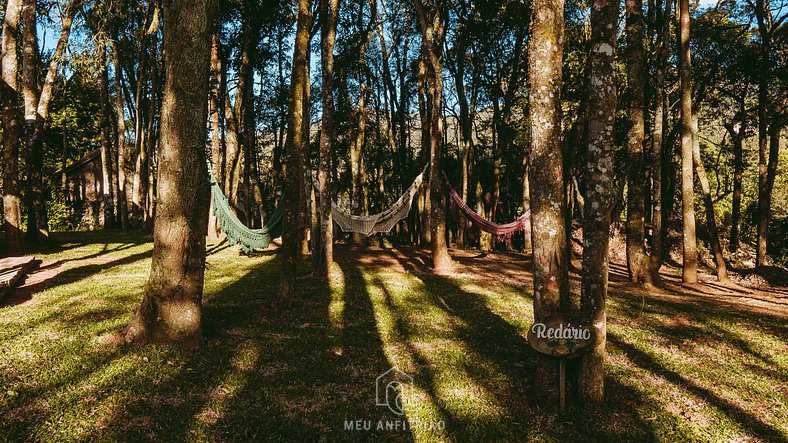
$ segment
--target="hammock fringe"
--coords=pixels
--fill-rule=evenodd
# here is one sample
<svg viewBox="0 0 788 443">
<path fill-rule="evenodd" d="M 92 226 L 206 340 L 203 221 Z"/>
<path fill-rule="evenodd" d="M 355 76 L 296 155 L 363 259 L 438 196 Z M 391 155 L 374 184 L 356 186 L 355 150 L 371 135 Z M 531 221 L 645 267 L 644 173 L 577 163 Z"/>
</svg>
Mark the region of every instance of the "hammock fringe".
<svg viewBox="0 0 788 443">
<path fill-rule="evenodd" d="M 281 235 L 281 223 L 283 215 L 283 207 L 281 199 L 275 210 L 262 229 L 250 229 L 239 220 L 230 207 L 229 201 L 220 188 L 209 166 L 209 178 L 211 186 L 211 197 L 212 207 L 220 228 L 225 234 L 230 245 L 240 244 L 242 252 L 250 253 L 256 250 L 263 250 L 267 248 L 273 239 Z"/>
</svg>

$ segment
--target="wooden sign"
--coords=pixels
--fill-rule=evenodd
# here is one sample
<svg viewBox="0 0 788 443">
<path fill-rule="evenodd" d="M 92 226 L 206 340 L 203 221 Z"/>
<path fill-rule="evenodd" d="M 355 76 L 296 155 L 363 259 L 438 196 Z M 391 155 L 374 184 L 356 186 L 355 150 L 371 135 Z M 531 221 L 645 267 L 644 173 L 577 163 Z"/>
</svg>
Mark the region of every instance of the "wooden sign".
<svg viewBox="0 0 788 443">
<path fill-rule="evenodd" d="M 549 355 L 559 357 L 571 357 L 577 355 L 591 346 L 594 341 L 594 332 L 591 326 L 570 323 L 559 318 L 555 318 L 542 322 L 534 323 L 529 330 L 528 335 L 528 340 L 531 346 L 538 352 Z"/>
</svg>

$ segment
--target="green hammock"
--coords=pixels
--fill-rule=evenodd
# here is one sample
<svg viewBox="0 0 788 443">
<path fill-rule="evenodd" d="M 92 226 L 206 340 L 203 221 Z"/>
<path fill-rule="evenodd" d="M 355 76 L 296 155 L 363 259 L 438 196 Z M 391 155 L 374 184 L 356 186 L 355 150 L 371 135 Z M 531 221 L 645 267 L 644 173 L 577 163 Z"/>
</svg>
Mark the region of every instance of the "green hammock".
<svg viewBox="0 0 788 443">
<path fill-rule="evenodd" d="M 222 231 L 226 234 L 228 241 L 231 245 L 240 244 L 243 253 L 249 253 L 255 250 L 266 249 L 274 238 L 278 237 L 281 233 L 281 222 L 284 212 L 281 200 L 273 213 L 261 229 L 250 229 L 241 222 L 233 212 L 227 198 L 223 193 L 216 180 L 209 164 L 209 179 L 211 184 L 212 204 L 213 212 Z"/>
</svg>

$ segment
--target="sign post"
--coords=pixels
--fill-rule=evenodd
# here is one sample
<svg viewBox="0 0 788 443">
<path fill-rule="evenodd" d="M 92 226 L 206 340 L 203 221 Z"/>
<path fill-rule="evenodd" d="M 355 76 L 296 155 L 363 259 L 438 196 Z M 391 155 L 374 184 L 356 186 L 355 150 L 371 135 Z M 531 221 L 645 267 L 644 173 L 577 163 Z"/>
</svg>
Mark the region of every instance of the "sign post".
<svg viewBox="0 0 788 443">
<path fill-rule="evenodd" d="M 580 356 L 582 352 L 590 348 L 594 341 L 594 335 L 591 326 L 579 324 L 573 324 L 559 317 L 554 317 L 541 322 L 534 323 L 529 330 L 528 337 L 529 344 L 537 351 L 544 354 L 559 358 L 559 406 L 562 411 L 565 407 L 566 399 L 566 359 Z"/>
</svg>

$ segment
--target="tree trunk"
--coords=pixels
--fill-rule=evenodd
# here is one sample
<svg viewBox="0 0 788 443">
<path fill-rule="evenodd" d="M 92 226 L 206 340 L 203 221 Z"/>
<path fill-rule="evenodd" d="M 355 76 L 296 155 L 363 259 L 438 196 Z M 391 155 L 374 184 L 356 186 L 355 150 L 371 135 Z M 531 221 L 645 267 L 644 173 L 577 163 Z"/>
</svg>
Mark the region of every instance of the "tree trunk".
<svg viewBox="0 0 788 443">
<path fill-rule="evenodd" d="M 223 177 L 223 158 L 221 138 L 220 115 L 221 109 L 219 105 L 221 66 L 219 54 L 219 33 L 217 29 L 212 32 L 211 43 L 210 74 L 209 85 L 209 114 L 211 141 L 211 164 L 213 176 L 222 189 Z M 219 240 L 219 228 L 216 216 L 209 210 L 208 233 L 208 238 L 213 241 Z M 214 24 L 214 29 L 219 25 Z"/>
<path fill-rule="evenodd" d="M 100 147 L 100 154 L 102 165 L 102 187 L 104 222 L 104 229 L 112 228 L 115 226 L 114 207 L 114 191 L 113 186 L 111 156 L 112 135 L 109 104 L 109 83 L 107 62 L 105 53 L 101 55 L 100 89 L 101 138 Z"/>
<path fill-rule="evenodd" d="M 532 3 L 529 50 L 529 95 L 530 99 L 529 120 L 531 128 L 531 147 L 528 164 L 531 193 L 531 219 L 532 231 L 534 280 L 534 315 L 536 321 L 543 321 L 568 310 L 568 252 L 566 248 L 565 235 L 561 138 L 561 90 L 564 17 L 564 2 L 560 0 L 537 0 Z M 548 403 L 554 403 L 558 398 L 558 362 L 554 359 L 540 354 L 537 362 L 535 388 L 538 396 Z"/>
<path fill-rule="evenodd" d="M 46 221 L 42 208 L 43 203 L 42 188 L 42 177 L 43 157 L 42 146 L 36 142 L 37 108 L 39 98 L 38 93 L 37 74 L 39 59 L 37 43 L 36 0 L 23 0 L 22 15 L 22 92 L 24 104 L 24 124 L 26 171 L 26 203 L 28 220 L 27 225 L 27 239 L 34 243 L 48 236 L 48 229 L 41 229 Z"/>
<path fill-rule="evenodd" d="M 583 220 L 583 254 L 581 298 L 581 313 L 583 324 L 593 325 L 594 347 L 582 357 L 579 378 L 579 396 L 581 400 L 599 403 L 604 400 L 604 366 L 606 339 L 606 312 L 605 303 L 608 285 L 610 228 L 612 204 L 614 197 L 615 120 L 617 96 L 615 68 L 616 26 L 618 15 L 618 2 L 597 2 L 592 4 L 591 19 L 592 32 L 589 62 L 590 67 L 589 108 L 596 111 L 588 114 L 589 137 L 586 170 L 587 190 Z"/>
<path fill-rule="evenodd" d="M 22 0 L 8 0 L 6 5 L 2 33 L 2 52 L 1 56 L 2 80 L 0 87 L 2 94 L 3 118 L 3 204 L 4 226 L 6 245 L 6 253 L 11 256 L 22 255 L 22 229 L 21 204 L 18 173 L 19 147 L 21 132 L 19 125 L 18 105 L 19 101 L 19 90 L 17 76 L 19 65 L 17 54 L 19 47 L 17 36 L 19 28 L 22 5 Z"/>
<path fill-rule="evenodd" d="M 694 284 L 698 282 L 697 267 L 697 253 L 695 219 L 693 175 L 693 140 L 694 136 L 692 124 L 692 102 L 690 40 L 690 21 L 689 0 L 679 0 L 680 8 L 680 67 L 681 121 L 682 126 L 681 141 L 681 149 L 683 233 L 683 264 L 682 279 L 684 283 Z"/>
<path fill-rule="evenodd" d="M 693 117 L 693 131 L 695 135 L 693 142 L 693 160 L 695 169 L 695 173 L 698 177 L 701 187 L 706 214 L 707 227 L 709 234 L 709 239 L 715 262 L 718 281 L 723 282 L 729 282 L 729 277 L 727 271 L 727 266 L 724 258 L 717 228 L 713 202 L 709 184 L 705 169 L 702 160 L 698 135 L 698 117 L 696 113 Z"/>
<path fill-rule="evenodd" d="M 310 250 L 309 243 L 310 237 L 316 234 L 314 230 L 311 230 L 311 222 L 310 218 L 311 208 L 311 169 L 309 163 L 310 128 L 311 120 L 310 113 L 311 109 L 310 105 L 311 95 L 311 74 L 310 70 L 311 56 L 311 50 L 308 48 L 306 55 L 306 62 L 304 66 L 305 74 L 303 98 L 302 139 L 302 145 L 300 150 L 299 171 L 301 190 L 299 205 L 299 225 L 301 236 L 300 256 L 306 256 L 310 254 Z M 311 47 L 311 33 L 307 44 L 307 48 Z M 311 29 L 311 22 L 309 25 Z"/>
<path fill-rule="evenodd" d="M 191 2 L 168 2 L 164 10 L 164 44 L 165 61 L 164 96 L 161 113 L 161 147 L 158 158 L 158 188 L 157 216 L 154 228 L 154 246 L 150 273 L 143 300 L 130 323 L 121 334 L 125 342 L 166 342 L 186 346 L 196 346 L 202 343 L 201 313 L 205 263 L 205 241 L 209 193 L 204 145 L 207 134 L 207 109 L 205 102 L 208 92 L 211 23 L 216 7 L 215 0 L 195 0 Z"/>
<path fill-rule="evenodd" d="M 279 298 L 274 303 L 275 308 L 291 304 L 295 289 L 295 278 L 297 273 L 299 238 L 299 201 L 301 192 L 299 170 L 299 165 L 301 158 L 302 139 L 303 104 L 305 84 L 308 80 L 305 75 L 308 46 L 310 38 L 309 26 L 312 15 L 310 0 L 299 0 L 297 27 L 293 52 L 293 60 L 288 115 L 287 137 L 285 147 L 286 163 L 285 176 L 283 231 L 281 253 L 281 267 L 284 271 L 281 275 L 281 282 Z"/>
<path fill-rule="evenodd" d="M 627 70 L 627 79 L 629 87 L 628 127 L 627 140 L 628 163 L 627 180 L 627 260 L 630 282 L 635 284 L 650 283 L 649 267 L 645 247 L 644 204 L 644 163 L 643 154 L 644 132 L 644 93 L 643 89 L 644 75 L 643 50 L 643 21 L 642 0 L 626 0 Z"/>
<path fill-rule="evenodd" d="M 739 97 L 739 111 L 735 120 L 729 124 L 725 125 L 726 129 L 731 137 L 733 143 L 734 159 L 734 172 L 733 185 L 731 227 L 729 248 L 731 253 L 737 252 L 739 246 L 740 232 L 742 186 L 744 166 L 743 151 L 743 143 L 746 132 L 747 117 L 746 114 L 746 103 L 747 89 L 746 86 Z"/>
<path fill-rule="evenodd" d="M 443 70 L 442 60 L 445 30 L 443 9 L 448 6 L 442 2 L 431 5 L 427 10 L 420 0 L 413 0 L 419 19 L 422 37 L 422 45 L 421 54 L 427 71 L 430 126 L 430 163 L 429 186 L 430 218 L 429 216 L 433 269 L 446 272 L 452 269 L 452 260 L 448 253 L 446 237 L 446 222 L 445 218 L 446 202 L 443 187 L 441 164 L 441 159 L 443 155 L 443 127 L 442 110 L 443 80 L 442 76 Z"/>
<path fill-rule="evenodd" d="M 771 64 L 769 57 L 771 49 L 771 34 L 768 23 L 770 14 L 766 0 L 756 0 L 755 10 L 758 26 L 760 41 L 760 61 L 758 81 L 758 198 L 756 252 L 756 267 L 764 266 L 767 252 L 767 240 L 770 205 L 770 195 L 767 191 L 769 143 L 768 125 L 769 103 L 769 85 Z"/>
<path fill-rule="evenodd" d="M 656 14 L 661 18 L 661 22 L 657 25 L 658 38 L 657 74 L 655 96 L 656 101 L 654 122 L 652 136 L 652 163 L 651 167 L 652 185 L 652 243 L 650 259 L 650 270 L 653 280 L 657 280 L 662 263 L 663 244 L 662 239 L 663 234 L 662 213 L 663 200 L 662 195 L 662 168 L 663 136 L 666 114 L 665 105 L 667 97 L 665 86 L 665 71 L 668 65 L 668 52 L 670 36 L 670 28 L 672 4 L 673 0 L 665 0 L 664 14 Z"/>
<path fill-rule="evenodd" d="M 322 83 L 321 94 L 323 110 L 322 114 L 318 174 L 320 214 L 321 251 L 322 255 L 320 272 L 323 276 L 328 278 L 333 262 L 333 223 L 331 211 L 332 186 L 331 179 L 331 154 L 334 138 L 334 103 L 333 94 L 334 56 L 333 52 L 336 39 L 336 28 L 339 9 L 339 0 L 324 0 L 321 4 L 323 22 L 321 28 L 321 73 Z"/>
<path fill-rule="evenodd" d="M 117 183 L 116 187 L 118 199 L 118 216 L 121 228 L 126 229 L 129 223 L 127 202 L 125 162 L 127 154 L 126 134 L 126 124 L 123 101 L 122 72 L 120 64 L 120 58 L 117 41 L 112 45 L 115 80 L 115 87 L 116 91 L 114 103 L 117 122 L 117 158 L 116 163 L 117 171 L 115 175 Z"/>
</svg>

